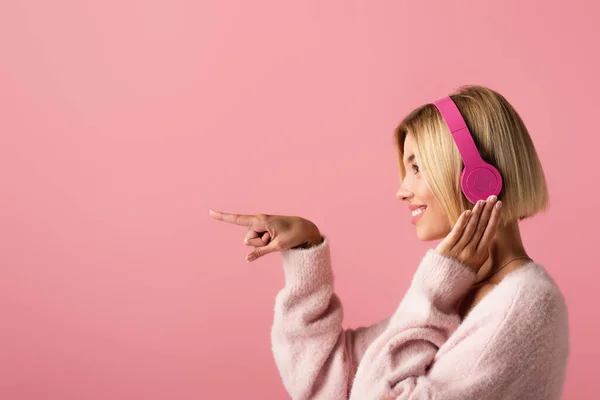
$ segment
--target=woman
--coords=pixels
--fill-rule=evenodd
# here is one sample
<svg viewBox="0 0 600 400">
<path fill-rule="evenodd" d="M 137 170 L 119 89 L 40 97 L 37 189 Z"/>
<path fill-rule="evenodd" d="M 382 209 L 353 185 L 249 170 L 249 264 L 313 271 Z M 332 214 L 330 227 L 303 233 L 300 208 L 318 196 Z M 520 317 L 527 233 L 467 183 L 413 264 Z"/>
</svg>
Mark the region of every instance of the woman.
<svg viewBox="0 0 600 400">
<path fill-rule="evenodd" d="M 436 248 L 427 251 L 416 270 L 410 286 L 393 315 L 371 326 L 344 330 L 342 304 L 335 293 L 328 238 L 310 221 L 297 217 L 227 214 L 210 211 L 215 219 L 250 227 L 244 242 L 256 248 L 249 255 L 250 261 L 274 251 L 282 251 L 285 286 L 277 295 L 271 339 L 274 357 L 286 388 L 293 399 L 560 399 L 568 356 L 567 308 L 562 293 L 543 267 L 528 256 L 519 233 L 519 221 L 547 209 L 548 193 L 541 165 L 526 127 L 513 107 L 497 92 L 481 86 L 466 86 L 445 100 L 447 105 L 454 105 L 482 160 L 490 164 L 492 183 L 476 179 L 470 184 L 496 194 L 478 202 L 460 178 L 467 156 L 439 103 L 425 105 L 411 112 L 396 129 L 394 138 L 398 149 L 401 185 L 396 196 L 409 206 L 418 239 L 427 241 L 443 239 Z"/>
</svg>

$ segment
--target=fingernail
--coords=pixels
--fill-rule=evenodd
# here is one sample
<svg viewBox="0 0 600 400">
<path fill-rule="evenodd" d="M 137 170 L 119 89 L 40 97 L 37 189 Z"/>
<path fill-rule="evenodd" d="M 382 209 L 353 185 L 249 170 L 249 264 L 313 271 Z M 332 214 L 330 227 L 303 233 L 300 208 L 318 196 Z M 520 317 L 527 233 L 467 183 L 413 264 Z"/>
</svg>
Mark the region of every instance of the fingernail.
<svg viewBox="0 0 600 400">
<path fill-rule="evenodd" d="M 498 201 L 496 204 L 496 207 L 498 210 L 501 209 L 502 205 L 502 201 Z"/>
<path fill-rule="evenodd" d="M 494 195 L 490 195 L 492 196 L 489 196 L 488 201 L 490 201 L 491 202 L 496 200 L 498 198 Z"/>
</svg>

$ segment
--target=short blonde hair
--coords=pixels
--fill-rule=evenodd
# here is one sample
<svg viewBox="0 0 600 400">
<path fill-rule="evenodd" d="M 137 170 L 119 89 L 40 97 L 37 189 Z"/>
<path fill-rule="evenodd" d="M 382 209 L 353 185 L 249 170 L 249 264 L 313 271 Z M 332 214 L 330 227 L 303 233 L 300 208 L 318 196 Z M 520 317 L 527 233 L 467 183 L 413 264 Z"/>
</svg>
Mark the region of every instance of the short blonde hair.
<svg viewBox="0 0 600 400">
<path fill-rule="evenodd" d="M 484 86 L 471 85 L 460 87 L 451 97 L 460 111 L 470 131 L 476 146 L 483 159 L 498 168 L 503 180 L 503 187 L 498 197 L 504 203 L 500 225 L 530 217 L 548 208 L 549 198 L 546 180 L 541 164 L 531 138 L 526 127 L 518 113 L 504 97 L 495 91 Z M 461 191 L 460 184 L 460 175 L 464 164 L 449 130 L 437 108 L 432 104 L 426 104 L 410 112 L 395 130 L 394 137 L 399 156 L 400 175 L 403 181 L 406 174 L 403 162 L 405 137 L 410 133 L 414 139 L 416 156 L 421 170 L 426 171 L 429 186 L 448 216 L 451 226 L 454 225 L 462 212 L 473 207 Z"/>
</svg>

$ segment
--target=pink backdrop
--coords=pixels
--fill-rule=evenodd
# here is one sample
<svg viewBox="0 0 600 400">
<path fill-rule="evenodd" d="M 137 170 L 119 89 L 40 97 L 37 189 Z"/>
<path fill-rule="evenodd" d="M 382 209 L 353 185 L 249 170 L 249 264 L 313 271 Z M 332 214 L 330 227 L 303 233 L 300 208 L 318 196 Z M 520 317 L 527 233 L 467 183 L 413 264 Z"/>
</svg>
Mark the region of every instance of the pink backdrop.
<svg viewBox="0 0 600 400">
<path fill-rule="evenodd" d="M 418 243 L 405 206 L 394 198 L 399 181 L 391 130 L 408 110 L 467 83 L 483 83 L 505 94 L 521 113 L 529 127 L 548 176 L 551 192 L 551 211 L 522 225 L 529 254 L 547 267 L 565 293 L 570 309 L 572 348 L 564 399 L 593 399 L 600 395 L 597 371 L 600 299 L 598 261 L 591 257 L 600 220 L 593 192 L 598 176 L 594 163 L 598 153 L 598 7 L 582 0 L 538 2 L 532 1 L 318 1 L 296 2 L 268 1 L 2 0 L 0 10 L 0 398 L 9 400 L 50 399 L 287 399 L 271 355 L 269 338 L 274 298 L 284 283 L 278 253 L 245 265 L 244 228 L 220 223 L 209 218 L 208 207 L 230 212 L 302 215 L 330 236 L 338 291 L 345 305 L 347 326 L 369 325 L 394 312 L 421 256 L 433 243 Z"/>
</svg>

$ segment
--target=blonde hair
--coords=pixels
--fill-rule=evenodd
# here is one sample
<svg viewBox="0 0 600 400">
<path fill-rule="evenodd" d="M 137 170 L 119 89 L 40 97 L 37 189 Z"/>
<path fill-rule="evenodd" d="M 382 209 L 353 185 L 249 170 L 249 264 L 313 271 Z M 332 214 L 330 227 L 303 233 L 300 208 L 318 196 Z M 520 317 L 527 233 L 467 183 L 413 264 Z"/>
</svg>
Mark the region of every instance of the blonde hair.
<svg viewBox="0 0 600 400">
<path fill-rule="evenodd" d="M 497 197 L 504 203 L 500 225 L 504 225 L 508 222 L 528 218 L 548 208 L 549 198 L 546 180 L 541 164 L 529 133 L 519 114 L 503 96 L 493 90 L 483 86 L 471 85 L 460 87 L 451 97 L 456 104 L 464 119 L 482 158 L 499 170 L 503 180 L 503 188 Z M 406 173 L 403 162 L 405 137 L 409 132 L 414 140 L 415 153 L 420 169 L 426 171 L 428 183 L 434 195 L 445 211 L 453 227 L 462 212 L 473 207 L 461 191 L 460 184 L 460 175 L 464 164 L 449 130 L 436 107 L 431 104 L 426 104 L 410 112 L 395 130 L 394 137 L 399 156 L 400 177 L 403 181 Z"/>
</svg>

